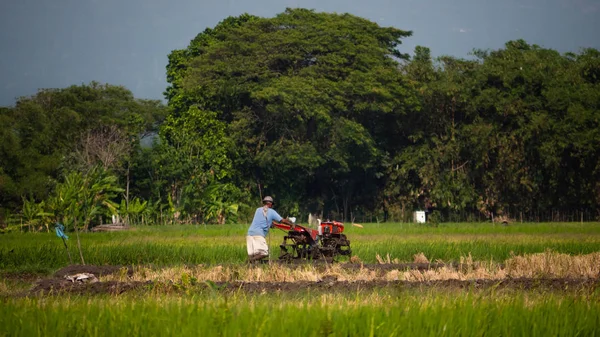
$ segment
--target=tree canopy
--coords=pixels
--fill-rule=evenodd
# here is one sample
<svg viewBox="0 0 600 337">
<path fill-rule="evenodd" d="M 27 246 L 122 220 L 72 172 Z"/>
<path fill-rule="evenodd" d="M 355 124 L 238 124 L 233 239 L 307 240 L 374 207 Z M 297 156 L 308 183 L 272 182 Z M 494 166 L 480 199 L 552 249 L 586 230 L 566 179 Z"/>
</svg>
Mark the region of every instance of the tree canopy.
<svg viewBox="0 0 600 337">
<path fill-rule="evenodd" d="M 402 43 L 412 32 L 384 26 L 350 14 L 321 13 L 304 9 L 289 9 L 272 19 L 245 14 L 227 18 L 197 35 L 186 48 L 168 54 L 166 108 L 157 101 L 136 99 L 126 88 L 95 83 L 61 89 L 46 89 L 17 101 L 14 107 L 0 108 L 0 209 L 25 212 L 31 220 L 48 208 L 65 211 L 51 202 L 67 186 L 106 186 L 111 195 L 97 190 L 95 196 L 114 212 L 135 220 L 151 213 L 157 222 L 180 221 L 214 223 L 236 221 L 265 195 L 274 195 L 279 213 L 285 216 L 319 212 L 325 217 L 346 220 L 361 214 L 381 214 L 383 219 L 408 220 L 413 210 L 426 208 L 443 220 L 461 212 L 486 217 L 513 212 L 590 210 L 600 217 L 600 54 L 592 48 L 565 54 L 518 39 L 497 50 L 474 50 L 470 58 L 433 57 L 429 47 L 417 46 L 411 58 Z M 101 214 L 100 203 L 81 211 L 81 223 L 93 222 L 89 214 Z M 140 146 L 140 138 L 150 134 L 154 140 L 152 146 Z"/>
<path fill-rule="evenodd" d="M 130 91 L 123 87 L 93 82 L 88 85 L 74 86 L 62 89 L 42 89 L 35 96 L 19 98 L 14 107 L 1 108 L 0 115 L 1 124 L 0 133 L 0 208 L 13 209 L 19 205 L 23 197 L 40 200 L 49 196 L 62 175 L 76 169 L 88 169 L 104 161 L 105 168 L 119 169 L 125 165 L 144 133 L 154 131 L 166 113 L 160 101 L 135 99 Z M 111 129 L 114 137 L 108 142 L 103 141 Z M 108 154 L 121 160 L 112 160 L 108 168 Z M 113 148 L 118 142 L 133 145 Z"/>
<path fill-rule="evenodd" d="M 295 204 L 316 211 L 325 207 L 348 213 L 352 203 L 369 202 L 362 192 L 366 189 L 377 190 L 379 176 L 382 172 L 382 159 L 392 146 L 388 135 L 398 133 L 400 117 L 418 101 L 398 68 L 399 62 L 408 58 L 397 49 L 403 39 L 412 33 L 393 28 L 383 28 L 372 22 L 355 16 L 321 13 L 300 9 L 290 10 L 270 19 L 245 16 L 224 20 L 213 30 L 208 30 L 198 35 L 186 50 L 174 51 L 170 56 L 169 72 L 172 86 L 168 89 L 169 103 L 176 117 L 192 107 L 217 112 L 215 118 L 227 124 L 227 136 L 235 146 L 229 156 L 234 163 L 237 180 L 251 195 L 274 194 L 285 205 Z"/>
</svg>

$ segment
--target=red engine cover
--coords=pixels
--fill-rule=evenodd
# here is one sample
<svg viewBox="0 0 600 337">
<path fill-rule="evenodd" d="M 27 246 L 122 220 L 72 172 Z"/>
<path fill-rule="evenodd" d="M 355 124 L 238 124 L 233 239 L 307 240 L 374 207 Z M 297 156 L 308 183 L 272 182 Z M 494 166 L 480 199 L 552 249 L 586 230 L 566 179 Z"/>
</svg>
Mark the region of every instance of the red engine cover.
<svg viewBox="0 0 600 337">
<path fill-rule="evenodd" d="M 339 234 L 343 233 L 344 229 L 343 223 L 335 221 L 326 221 L 321 223 L 318 230 L 313 229 L 299 225 L 295 225 L 294 228 L 286 224 L 281 223 L 273 222 L 272 226 L 286 231 L 305 232 L 309 234 L 313 240 L 316 240 L 317 235 L 330 234 Z"/>
<path fill-rule="evenodd" d="M 343 233 L 344 229 L 344 227 L 343 223 L 335 221 L 328 221 L 324 222 L 321 222 L 320 227 L 320 231 L 318 231 L 322 234 L 339 234 Z"/>
</svg>

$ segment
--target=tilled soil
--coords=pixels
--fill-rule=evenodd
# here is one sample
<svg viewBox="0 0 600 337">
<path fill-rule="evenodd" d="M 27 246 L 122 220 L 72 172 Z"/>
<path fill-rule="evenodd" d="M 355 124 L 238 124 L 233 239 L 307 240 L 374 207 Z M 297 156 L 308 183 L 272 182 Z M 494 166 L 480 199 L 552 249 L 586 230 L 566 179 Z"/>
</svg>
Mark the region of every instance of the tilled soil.
<svg viewBox="0 0 600 337">
<path fill-rule="evenodd" d="M 103 266 L 87 265 L 72 265 L 61 269 L 57 271 L 54 275 L 55 278 L 63 278 L 68 275 L 71 275 L 79 273 L 89 273 L 94 274 L 97 278 L 105 275 L 120 273 L 125 269 L 128 276 L 133 275 L 133 268 L 125 266 L 113 266 L 107 265 Z"/>
<path fill-rule="evenodd" d="M 219 283 L 196 281 L 192 284 L 184 285 L 172 282 L 132 281 L 111 281 L 88 283 L 70 282 L 65 276 L 80 273 L 90 273 L 96 276 L 127 272 L 128 277 L 132 275 L 134 270 L 130 267 L 108 266 L 73 265 L 59 270 L 50 278 L 38 280 L 29 292 L 16 296 L 63 294 L 119 294 L 132 291 L 178 291 L 183 289 L 187 290 L 229 292 L 264 293 L 295 293 L 308 291 L 313 292 L 342 293 L 383 289 L 407 290 L 412 289 L 474 290 L 497 289 L 533 290 L 537 289 L 559 291 L 577 291 L 582 290 L 595 291 L 600 288 L 600 279 L 596 278 L 523 278 L 495 280 L 489 279 L 464 280 L 404 281 L 367 280 L 361 281 L 338 281 L 335 276 L 327 276 L 315 282 L 309 281 L 287 282 L 252 282 L 236 281 L 225 283 Z M 383 272 L 394 269 L 408 269 L 425 270 L 449 265 L 417 264 L 366 265 L 344 264 L 343 268 L 365 268 Z"/>
<path fill-rule="evenodd" d="M 40 274 L 28 272 L 3 272 L 1 273 L 0 274 L 0 279 L 2 279 L 19 282 L 23 282 L 30 283 L 40 279 L 41 278 Z"/>
<path fill-rule="evenodd" d="M 63 279 L 45 279 L 38 282 L 28 294 L 21 294 L 24 295 L 42 295 L 63 294 L 67 293 L 72 294 L 88 295 L 103 294 L 119 294 L 141 288 L 152 282 L 123 282 L 113 281 L 89 283 L 76 283 Z"/>
<path fill-rule="evenodd" d="M 146 283 L 144 282 L 119 282 L 115 281 L 88 283 L 73 283 L 64 277 L 81 273 L 88 273 L 98 277 L 112 274 L 123 273 L 129 276 L 133 276 L 133 268 L 129 266 L 113 266 L 107 265 L 103 266 L 87 265 L 71 265 L 58 270 L 51 278 L 41 278 L 39 275 L 27 273 L 10 273 L 2 274 L 3 278 L 17 281 L 34 283 L 33 288 L 25 294 L 21 293 L 15 294 L 17 296 L 24 296 L 32 294 L 70 293 L 81 294 L 104 294 L 102 293 L 117 294 L 135 289 Z"/>
<path fill-rule="evenodd" d="M 118 294 L 135 290 L 142 291 L 149 291 L 159 288 L 168 289 L 169 292 L 177 291 L 182 289 L 203 291 L 210 290 L 226 293 L 233 292 L 243 292 L 252 294 L 271 293 L 286 293 L 290 294 L 310 291 L 312 293 L 326 292 L 331 293 L 344 293 L 360 291 L 373 291 L 383 289 L 408 290 L 414 289 L 418 290 L 439 289 L 451 291 L 468 290 L 484 290 L 488 289 L 501 290 L 505 289 L 520 290 L 580 291 L 585 290 L 592 292 L 600 288 L 600 280 L 596 279 L 522 279 L 487 280 L 483 279 L 466 281 L 460 280 L 416 281 L 358 281 L 350 282 L 346 281 L 324 280 L 313 282 L 308 281 L 292 282 L 242 282 L 220 283 L 200 283 L 184 287 L 173 283 L 139 282 L 123 282 L 113 281 L 90 283 L 73 283 L 67 280 L 55 279 L 48 279 L 40 281 L 27 295 L 77 294 L 81 295 Z"/>
<path fill-rule="evenodd" d="M 346 281 L 324 280 L 316 282 L 264 282 L 219 284 L 219 286 L 229 290 L 243 291 L 251 293 L 278 292 L 296 292 L 306 290 L 319 290 L 341 292 L 351 292 L 381 289 L 395 289 L 402 290 L 431 288 L 453 290 L 475 289 L 483 290 L 492 288 L 497 289 L 533 290 L 537 289 L 562 291 L 571 290 L 576 291 L 586 289 L 594 290 L 600 288 L 600 280 L 596 279 L 530 279 L 523 278 L 519 279 L 490 280 L 486 279 L 470 280 L 466 281 L 460 280 L 412 281 L 358 281 L 350 282 Z"/>
</svg>

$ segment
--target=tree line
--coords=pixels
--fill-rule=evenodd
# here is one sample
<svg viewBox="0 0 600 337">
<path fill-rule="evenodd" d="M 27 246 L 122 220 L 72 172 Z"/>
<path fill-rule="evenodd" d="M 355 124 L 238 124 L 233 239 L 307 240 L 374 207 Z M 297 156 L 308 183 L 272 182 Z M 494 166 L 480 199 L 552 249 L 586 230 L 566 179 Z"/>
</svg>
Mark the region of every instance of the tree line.
<svg viewBox="0 0 600 337">
<path fill-rule="evenodd" d="M 197 35 L 185 49 L 171 51 L 167 68 L 166 106 L 158 101 L 137 99 L 124 87 L 94 83 L 60 89 L 46 89 L 0 110 L 0 206 L 5 227 L 15 217 L 32 228 L 47 228 L 51 222 L 62 221 L 72 226 L 89 227 L 114 214 L 131 223 L 223 223 L 244 220 L 263 195 L 274 195 L 279 212 L 290 215 L 317 213 L 330 218 L 350 220 L 360 214 L 380 214 L 382 219 L 407 220 L 414 209 L 429 209 L 439 220 L 457 212 L 470 212 L 486 218 L 503 215 L 508 209 L 526 211 L 588 209 L 600 216 L 600 53 L 593 48 L 564 54 L 519 40 L 508 42 L 499 50 L 474 50 L 470 58 L 432 57 L 429 48 L 418 46 L 410 57 L 402 48 L 402 40 L 411 36 L 411 32 L 383 26 L 353 15 L 321 13 L 303 9 L 289 9 L 271 19 L 246 14 L 228 18 Z"/>
</svg>

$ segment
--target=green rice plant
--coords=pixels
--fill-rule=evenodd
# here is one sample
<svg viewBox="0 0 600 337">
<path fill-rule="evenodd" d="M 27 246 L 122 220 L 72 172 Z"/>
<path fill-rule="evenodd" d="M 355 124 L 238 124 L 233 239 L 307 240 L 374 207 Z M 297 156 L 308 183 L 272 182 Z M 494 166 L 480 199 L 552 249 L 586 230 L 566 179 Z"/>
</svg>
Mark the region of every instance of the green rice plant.
<svg viewBox="0 0 600 337">
<path fill-rule="evenodd" d="M 583 242 L 573 240 L 563 241 L 555 240 L 545 241 L 505 242 L 496 243 L 485 240 L 480 240 L 457 242 L 429 241 L 425 239 L 421 241 L 406 241 L 402 240 L 372 241 L 352 243 L 353 254 L 359 257 L 364 262 L 375 262 L 374 258 L 377 254 L 382 255 L 389 254 L 392 259 L 396 258 L 400 261 L 411 262 L 415 254 L 422 253 L 432 262 L 438 260 L 448 262 L 460 260 L 461 256 L 471 255 L 475 260 L 487 260 L 502 261 L 514 254 L 519 255 L 527 253 L 540 253 L 550 249 L 557 252 L 572 254 L 584 254 L 600 251 L 600 241 L 594 241 Z"/>
<path fill-rule="evenodd" d="M 412 224 L 365 224 L 363 228 L 348 226 L 347 233 L 354 254 L 364 263 L 377 263 L 376 255 L 389 256 L 402 262 L 412 262 L 414 254 L 422 253 L 432 262 L 439 260 L 447 262 L 456 261 L 470 254 L 474 260 L 503 261 L 514 254 L 539 253 L 548 250 L 569 254 L 584 254 L 600 251 L 600 223 L 570 224 L 522 224 L 506 227 L 487 224 L 445 224 L 438 227 L 425 227 Z M 141 226 L 129 231 L 101 233 L 80 233 L 82 252 L 88 264 L 103 265 L 138 265 L 151 264 L 163 266 L 193 264 L 238 264 L 246 262 L 245 236 L 248 225 L 201 226 L 191 225 L 187 226 Z M 52 233 L 16 233 L 0 235 L 0 271 L 32 271 L 47 272 L 66 266 L 69 262 L 61 240 Z M 267 238 L 274 260 L 278 257 L 280 244 L 285 234 L 281 231 L 273 230 Z M 74 242 L 69 239 L 68 244 L 72 255 L 78 254 Z"/>
<path fill-rule="evenodd" d="M 569 223 L 515 223 L 508 226 L 504 226 L 499 224 L 485 223 L 444 223 L 440 224 L 436 227 L 427 226 L 423 224 L 409 223 L 374 223 L 362 224 L 362 228 L 353 226 L 347 223 L 345 226 L 346 233 L 353 234 L 376 235 L 401 234 L 405 235 L 416 234 L 440 235 L 453 234 L 516 234 L 573 233 L 600 234 L 600 223 L 594 222 L 578 223 L 573 222 Z"/>
<path fill-rule="evenodd" d="M 253 295 L 241 293 L 225 295 L 213 291 L 203 294 L 176 296 L 58 297 L 5 299 L 0 306 L 0 323 L 2 333 L 10 336 L 71 335 L 85 336 L 128 335 L 158 336 L 163 335 L 192 336 L 319 336 L 327 335 L 346 336 L 555 336 L 591 336 L 597 334 L 600 321 L 600 302 L 597 293 L 591 297 L 572 294 L 549 293 L 533 294 L 520 291 L 500 295 L 468 291 L 448 293 L 440 290 L 413 293 L 398 290 L 389 292 L 366 291 L 348 294 L 307 293 L 294 295 L 270 293 Z"/>
</svg>

